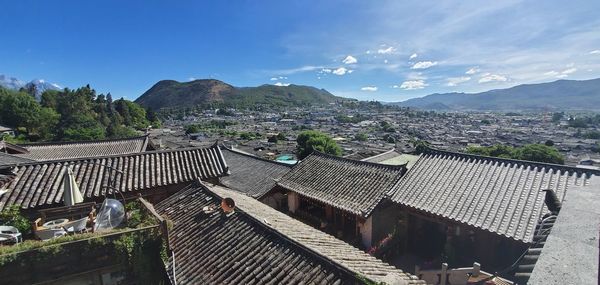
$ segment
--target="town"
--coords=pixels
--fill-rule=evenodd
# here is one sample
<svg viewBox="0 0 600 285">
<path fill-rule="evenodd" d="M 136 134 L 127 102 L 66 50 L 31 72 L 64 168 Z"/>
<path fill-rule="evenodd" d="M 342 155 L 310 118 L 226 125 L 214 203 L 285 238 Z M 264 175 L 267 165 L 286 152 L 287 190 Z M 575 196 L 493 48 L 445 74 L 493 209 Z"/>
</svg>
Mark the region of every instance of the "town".
<svg viewBox="0 0 600 285">
<path fill-rule="evenodd" d="M 414 141 L 426 141 L 436 148 L 453 151 L 462 151 L 471 146 L 489 146 L 496 145 L 521 146 L 529 144 L 546 144 L 556 147 L 565 158 L 565 164 L 574 166 L 581 165 L 596 167 L 600 166 L 600 122 L 596 113 L 580 113 L 566 114 L 562 112 L 517 113 L 513 112 L 437 112 L 387 106 L 377 102 L 350 105 L 333 103 L 326 107 L 292 108 L 282 110 L 270 109 L 259 111 L 228 109 L 224 110 L 216 109 L 197 112 L 190 111 L 168 116 L 163 128 L 149 131 L 151 138 L 164 147 L 175 148 L 210 144 L 217 140 L 263 158 L 274 159 L 293 155 L 296 148 L 295 137 L 304 130 L 318 130 L 331 136 L 343 149 L 345 157 L 364 158 L 395 149 L 399 152 L 409 153 L 414 151 Z M 592 124 L 586 124 L 582 118 L 597 118 Z"/>
<path fill-rule="evenodd" d="M 0 27 L 5 44 L 0 49 L 0 285 L 323 285 L 600 285 L 600 31 L 600 1 L 443 1 L 411 0 L 399 1 L 321 0 L 287 1 L 50 1 L 4 1 Z"/>
</svg>

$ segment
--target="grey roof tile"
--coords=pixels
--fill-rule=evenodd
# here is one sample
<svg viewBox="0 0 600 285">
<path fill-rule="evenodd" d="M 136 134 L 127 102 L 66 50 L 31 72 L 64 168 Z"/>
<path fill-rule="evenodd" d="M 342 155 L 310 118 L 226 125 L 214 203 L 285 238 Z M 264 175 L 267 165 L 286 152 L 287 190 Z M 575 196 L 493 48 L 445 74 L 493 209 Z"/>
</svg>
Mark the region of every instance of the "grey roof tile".
<svg viewBox="0 0 600 285">
<path fill-rule="evenodd" d="M 581 169 L 557 165 L 487 157 L 442 151 L 430 149 L 423 155 L 390 192 L 391 200 L 400 204 L 512 238 L 527 243 L 532 242 L 535 228 L 542 215 L 548 212 L 545 206 L 543 189 L 553 189 L 562 201 L 569 186 L 585 183 L 592 174 Z"/>
<path fill-rule="evenodd" d="M 219 283 L 234 284 L 357 284 L 356 275 L 363 275 L 374 281 L 390 284 L 426 284 L 421 280 L 385 263 L 346 243 L 296 220 L 240 192 L 214 185 L 201 184 L 176 194 L 157 205 L 156 209 L 174 222 L 173 230 L 170 234 L 175 257 L 176 268 L 175 272 L 178 284 Z M 232 197 L 236 203 L 236 213 L 228 218 L 202 215 L 202 207 L 209 205 L 217 205 L 221 197 Z"/>
<path fill-rule="evenodd" d="M 108 178 L 112 173 L 116 188 L 123 192 L 144 191 L 151 190 L 157 187 L 185 182 L 190 182 L 198 178 L 212 178 L 227 174 L 227 165 L 218 147 L 214 146 L 207 148 L 195 148 L 175 150 L 146 152 L 137 154 L 118 155 L 99 157 L 57 160 L 24 164 L 13 167 L 14 177 L 6 186 L 9 191 L 0 196 L 0 210 L 9 205 L 20 205 L 23 209 L 28 209 L 47 206 L 56 206 L 62 203 L 63 168 L 67 165 L 71 166 L 84 199 L 91 199 L 107 195 Z M 119 173 L 112 171 L 109 167 L 119 170 Z"/>
<path fill-rule="evenodd" d="M 290 170 L 292 166 L 287 164 L 267 160 L 226 148 L 222 147 L 223 155 L 229 166 L 229 175 L 220 178 L 221 184 L 233 189 L 239 191 L 258 199 L 274 187 L 275 181 L 279 179 Z"/>
<path fill-rule="evenodd" d="M 333 156 L 317 152 L 315 152 L 303 160 L 288 173 L 281 178 L 277 185 L 304 196 L 360 216 L 367 217 L 383 197 L 400 178 L 406 170 L 405 165 L 393 166 L 353 160 Z"/>
<path fill-rule="evenodd" d="M 18 145 L 28 150 L 28 153 L 19 154 L 16 156 L 39 161 L 88 157 L 106 156 L 110 155 L 139 153 L 145 151 L 146 147 L 149 142 L 149 137 L 147 135 L 143 136 L 129 138 L 91 141 L 61 142 L 54 142 Z"/>
<path fill-rule="evenodd" d="M 3 166 L 32 162 L 33 160 L 5 153 L 1 152 L 0 153 L 0 167 Z"/>
</svg>

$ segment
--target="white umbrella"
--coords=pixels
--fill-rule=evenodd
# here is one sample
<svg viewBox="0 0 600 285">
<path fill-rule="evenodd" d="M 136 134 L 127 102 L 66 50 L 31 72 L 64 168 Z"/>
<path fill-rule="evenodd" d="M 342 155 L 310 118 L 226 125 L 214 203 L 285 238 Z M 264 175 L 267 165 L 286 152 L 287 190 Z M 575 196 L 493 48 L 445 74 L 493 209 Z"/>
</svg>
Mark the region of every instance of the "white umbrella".
<svg viewBox="0 0 600 285">
<path fill-rule="evenodd" d="M 65 206 L 72 206 L 78 203 L 83 202 L 83 198 L 77 184 L 71 168 L 67 166 L 64 173 L 63 182 L 64 180 L 64 186 L 63 199 Z"/>
</svg>

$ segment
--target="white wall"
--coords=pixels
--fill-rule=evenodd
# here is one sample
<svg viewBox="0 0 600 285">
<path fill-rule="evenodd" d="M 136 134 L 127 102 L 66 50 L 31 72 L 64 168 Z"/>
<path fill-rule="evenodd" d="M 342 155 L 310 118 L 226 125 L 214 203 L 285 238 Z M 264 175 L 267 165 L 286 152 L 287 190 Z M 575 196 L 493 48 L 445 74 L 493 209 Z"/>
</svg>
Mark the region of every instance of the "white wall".
<svg viewBox="0 0 600 285">
<path fill-rule="evenodd" d="M 360 224 L 359 225 L 359 229 L 362 237 L 362 241 L 363 245 L 367 248 L 370 248 L 372 245 L 372 217 L 371 215 L 364 223 Z"/>
<path fill-rule="evenodd" d="M 288 192 L 287 199 L 288 197 L 288 207 L 290 212 L 295 213 L 299 206 L 299 198 L 297 194 L 293 192 Z"/>
</svg>

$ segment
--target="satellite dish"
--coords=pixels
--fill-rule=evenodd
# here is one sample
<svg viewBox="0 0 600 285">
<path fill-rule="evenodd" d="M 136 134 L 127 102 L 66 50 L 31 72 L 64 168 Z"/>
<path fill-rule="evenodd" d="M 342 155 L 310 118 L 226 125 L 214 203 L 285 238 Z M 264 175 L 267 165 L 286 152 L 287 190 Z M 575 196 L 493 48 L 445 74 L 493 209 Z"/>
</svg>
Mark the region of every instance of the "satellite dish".
<svg viewBox="0 0 600 285">
<path fill-rule="evenodd" d="M 124 207 L 122 203 L 115 199 L 105 199 L 99 211 L 96 221 L 94 231 L 104 231 L 112 229 L 120 225 L 124 219 L 125 215 Z"/>
</svg>

